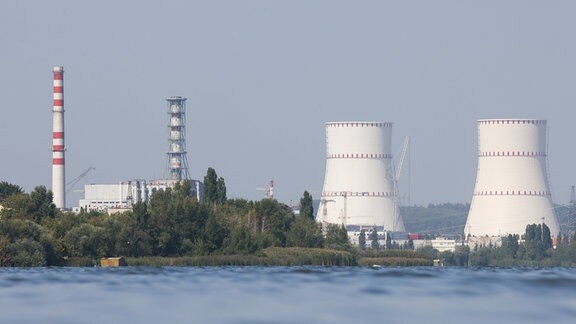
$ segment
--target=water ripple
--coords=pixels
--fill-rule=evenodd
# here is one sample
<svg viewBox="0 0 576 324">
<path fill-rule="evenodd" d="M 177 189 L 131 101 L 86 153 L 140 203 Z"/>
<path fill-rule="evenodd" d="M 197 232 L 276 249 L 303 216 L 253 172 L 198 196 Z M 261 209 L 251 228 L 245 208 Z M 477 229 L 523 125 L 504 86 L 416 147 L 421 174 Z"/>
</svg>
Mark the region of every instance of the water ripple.
<svg viewBox="0 0 576 324">
<path fill-rule="evenodd" d="M 283 323 L 306 322 L 332 323 L 382 320 L 384 314 L 388 322 L 397 323 L 416 321 L 454 322 L 456 318 L 466 318 L 468 323 L 502 322 L 571 322 L 576 315 L 576 268 L 513 268 L 505 269 L 483 268 L 438 268 L 432 267 L 410 268 L 324 267 L 124 267 L 120 268 L 25 268 L 0 269 L 0 301 L 3 322 L 18 323 L 136 322 L 149 323 L 172 321 L 243 323 Z M 31 304 L 35 312 L 28 311 Z"/>
</svg>

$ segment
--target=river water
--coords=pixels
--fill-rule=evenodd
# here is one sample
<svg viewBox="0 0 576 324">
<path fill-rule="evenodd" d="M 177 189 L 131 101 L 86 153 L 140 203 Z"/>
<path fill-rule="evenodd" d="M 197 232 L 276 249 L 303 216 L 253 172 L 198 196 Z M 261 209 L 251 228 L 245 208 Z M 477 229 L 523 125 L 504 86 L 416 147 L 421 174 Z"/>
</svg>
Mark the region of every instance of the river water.
<svg viewBox="0 0 576 324">
<path fill-rule="evenodd" d="M 373 323 L 488 323 L 576 323 L 576 268 L 514 269 L 425 267 L 421 268 L 303 267 L 167 267 L 163 268 L 125 267 L 121 268 L 36 268 L 28 269 L 8 268 L 0 269 L 0 323 L 246 323 L 353 323 L 369 321 Z"/>
</svg>

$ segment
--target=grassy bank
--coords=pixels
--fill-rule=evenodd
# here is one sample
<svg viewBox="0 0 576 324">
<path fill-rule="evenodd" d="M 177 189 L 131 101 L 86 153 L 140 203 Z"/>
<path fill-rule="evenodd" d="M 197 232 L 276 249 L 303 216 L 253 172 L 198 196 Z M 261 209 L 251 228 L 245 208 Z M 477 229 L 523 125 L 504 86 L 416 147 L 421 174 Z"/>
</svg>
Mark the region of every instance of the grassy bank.
<svg viewBox="0 0 576 324">
<path fill-rule="evenodd" d="M 358 265 L 363 266 L 371 266 L 375 265 L 386 266 L 433 266 L 433 260 L 423 254 L 408 250 L 391 250 L 377 251 L 369 250 L 367 251 L 363 251 L 358 258 Z"/>
<path fill-rule="evenodd" d="M 170 257 L 157 257 L 125 258 L 129 266 L 152 266 L 156 267 L 163 266 L 289 266 L 304 265 L 327 266 L 370 266 L 374 265 L 389 266 L 433 266 L 432 260 L 421 254 L 411 251 L 383 251 L 376 253 L 363 253 L 363 255 L 357 256 L 349 252 L 336 250 L 307 248 L 283 248 L 273 247 L 265 249 L 256 255 L 225 255 Z"/>
<path fill-rule="evenodd" d="M 223 255 L 201 256 L 165 257 L 156 257 L 126 258 L 128 265 L 133 266 L 282 266 L 305 265 L 334 266 L 349 266 L 356 265 L 356 259 L 350 252 L 326 249 L 300 248 L 279 248 L 273 247 L 265 249 L 257 255 Z"/>
<path fill-rule="evenodd" d="M 398 266 L 404 267 L 411 266 L 433 266 L 433 262 L 431 259 L 423 258 L 412 258 L 390 257 L 383 257 L 381 258 L 360 258 L 358 261 L 358 265 L 363 266 L 371 266 L 375 265 L 391 267 Z"/>
<path fill-rule="evenodd" d="M 164 257 L 157 256 L 143 257 L 129 257 L 125 258 L 127 265 L 132 266 L 149 266 L 153 267 L 172 266 L 295 266 L 302 265 L 325 266 L 371 266 L 375 265 L 386 266 L 433 266 L 432 260 L 421 254 L 413 251 L 397 250 L 375 251 L 363 251 L 357 255 L 347 251 L 315 248 L 288 248 L 272 247 L 263 250 L 254 255 L 223 255 Z M 100 259 L 87 258 L 70 258 L 66 260 L 66 265 L 79 267 L 86 266 L 97 266 Z"/>
</svg>

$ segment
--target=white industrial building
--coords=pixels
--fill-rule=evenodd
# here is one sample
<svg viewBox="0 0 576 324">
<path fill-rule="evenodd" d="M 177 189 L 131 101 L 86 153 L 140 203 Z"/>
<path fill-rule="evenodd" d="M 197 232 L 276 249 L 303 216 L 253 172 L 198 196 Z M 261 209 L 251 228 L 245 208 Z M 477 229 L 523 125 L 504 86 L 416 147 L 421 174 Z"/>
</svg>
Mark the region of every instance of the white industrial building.
<svg viewBox="0 0 576 324">
<path fill-rule="evenodd" d="M 148 202 L 154 192 L 172 187 L 180 181 L 190 179 L 186 148 L 186 107 L 185 103 L 187 99 L 179 96 L 173 96 L 166 99 L 167 103 L 168 125 L 168 145 L 166 174 L 167 180 L 136 180 L 120 182 L 115 184 L 93 184 L 85 185 L 84 198 L 79 201 L 79 206 L 72 209 L 77 212 L 82 209 L 86 211 L 99 211 L 104 212 L 119 211 L 130 209 L 135 202 Z M 199 202 L 203 198 L 203 183 L 197 180 L 190 180 L 192 184 L 192 190 Z M 94 168 L 89 168 L 82 176 Z"/>
<path fill-rule="evenodd" d="M 404 232 L 404 225 L 399 213 L 397 199 L 395 178 L 392 163 L 391 145 L 392 123 L 384 122 L 327 122 L 326 127 L 326 170 L 324 184 L 319 209 L 316 217 L 317 221 L 326 224 L 360 225 L 368 227 L 381 226 L 387 231 Z"/>
<path fill-rule="evenodd" d="M 97 211 L 104 212 L 110 209 L 120 209 L 131 208 L 134 203 L 141 202 L 148 202 L 153 193 L 157 191 L 173 187 L 179 181 L 173 180 L 154 180 L 150 181 L 142 180 L 135 180 L 133 181 L 121 182 L 117 184 L 87 184 L 84 189 L 85 197 L 79 201 L 79 207 L 73 208 L 77 213 L 81 209 L 88 211 Z M 203 185 L 200 181 L 195 180 L 191 180 L 193 190 L 199 202 L 202 199 Z"/>
<path fill-rule="evenodd" d="M 526 225 L 545 223 L 550 229 L 552 235 L 556 236 L 560 230 L 552 202 L 547 171 L 547 120 L 521 119 L 487 119 L 477 121 L 478 131 L 478 165 L 476 182 L 467 222 L 464 229 L 466 235 L 477 236 L 502 236 L 510 234 L 524 234 Z"/>
<path fill-rule="evenodd" d="M 439 252 L 443 252 L 447 251 L 454 252 L 457 246 L 462 244 L 458 242 L 458 241 L 452 238 L 442 237 L 438 237 L 434 239 L 419 239 L 413 241 L 415 251 L 416 250 L 426 246 L 430 246 L 434 249 L 438 250 Z"/>
</svg>

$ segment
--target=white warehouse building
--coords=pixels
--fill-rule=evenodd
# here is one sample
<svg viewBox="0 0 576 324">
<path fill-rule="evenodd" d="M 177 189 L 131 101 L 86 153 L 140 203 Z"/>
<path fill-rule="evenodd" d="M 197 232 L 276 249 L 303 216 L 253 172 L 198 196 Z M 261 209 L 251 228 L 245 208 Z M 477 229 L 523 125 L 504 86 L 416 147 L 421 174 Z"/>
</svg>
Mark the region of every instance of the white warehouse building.
<svg viewBox="0 0 576 324">
<path fill-rule="evenodd" d="M 172 187 L 179 181 L 175 180 L 153 180 L 149 181 L 143 180 L 135 180 L 131 181 L 121 182 L 117 184 L 87 184 L 84 189 L 85 197 L 79 201 L 79 207 L 73 209 L 76 213 L 81 209 L 88 211 L 99 211 L 103 212 L 112 209 L 122 209 L 131 208 L 134 203 L 141 202 L 148 202 L 153 193 L 159 190 L 164 190 Z M 194 180 L 190 180 L 197 199 L 201 201 L 203 190 L 203 185 L 200 181 Z"/>
</svg>

